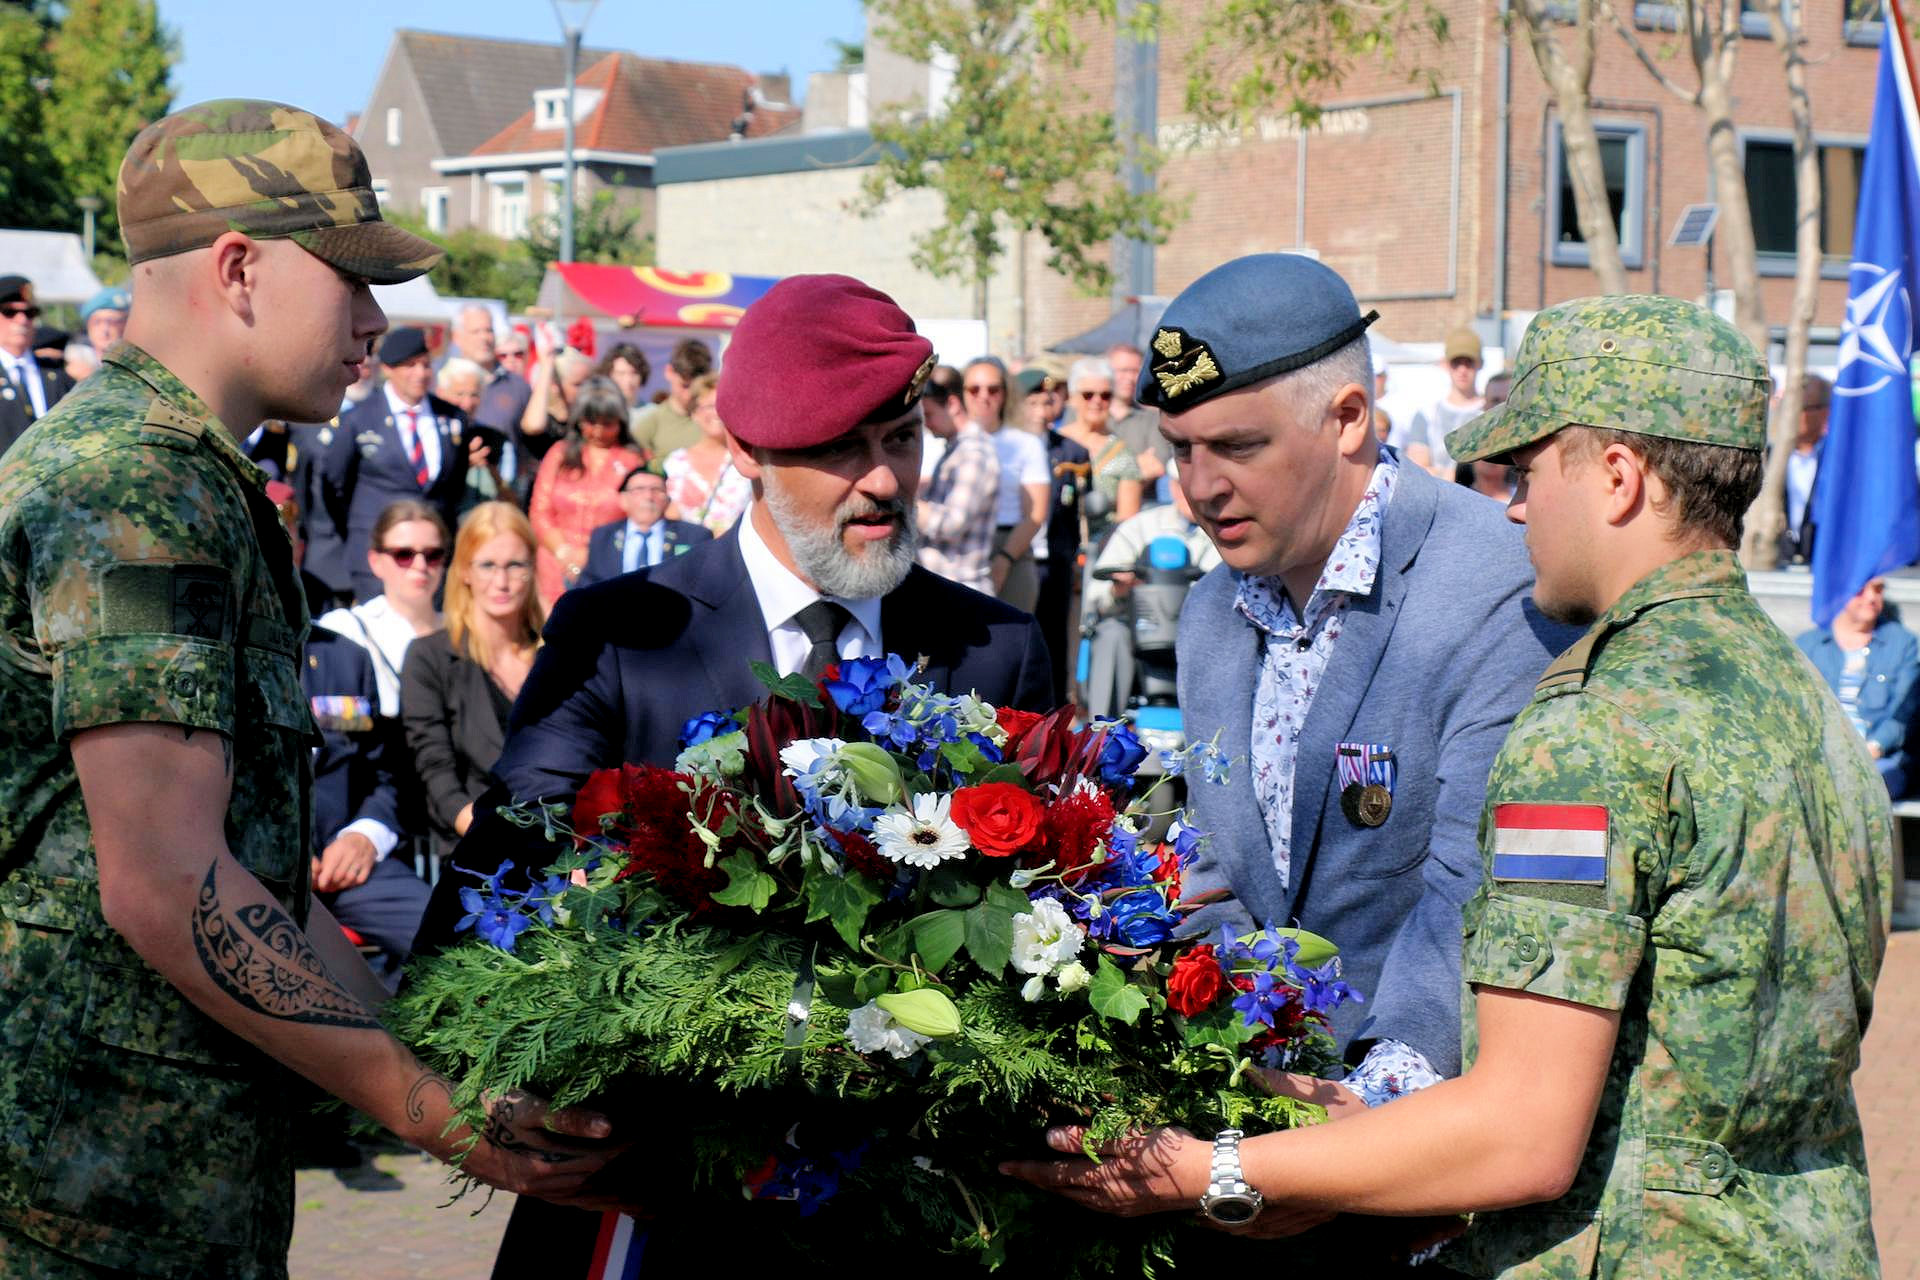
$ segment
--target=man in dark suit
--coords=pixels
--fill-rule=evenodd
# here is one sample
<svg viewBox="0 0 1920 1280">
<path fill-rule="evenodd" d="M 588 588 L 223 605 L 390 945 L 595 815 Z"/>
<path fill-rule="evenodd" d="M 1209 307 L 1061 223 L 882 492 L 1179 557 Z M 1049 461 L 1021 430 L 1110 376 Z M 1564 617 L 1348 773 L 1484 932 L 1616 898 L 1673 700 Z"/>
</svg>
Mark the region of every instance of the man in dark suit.
<svg viewBox="0 0 1920 1280">
<path fill-rule="evenodd" d="M 663 518 L 669 502 L 664 478 L 642 467 L 626 474 L 621 481 L 620 498 L 626 517 L 595 528 L 589 536 L 588 555 L 575 589 L 640 569 L 650 568 L 712 540 L 712 533 L 699 524 Z"/>
<path fill-rule="evenodd" d="M 460 505 L 466 489 L 468 422 L 457 407 L 428 393 L 433 374 L 425 333 L 416 327 L 393 329 L 380 344 L 379 358 L 386 371 L 385 387 L 339 419 L 319 461 L 319 504 L 309 512 L 309 535 L 319 543 L 339 539 L 345 546 L 344 560 L 357 600 L 364 602 L 382 591 L 367 562 L 371 531 L 382 510 L 398 499 L 418 499 L 439 507 L 450 529 L 457 526 Z"/>
<path fill-rule="evenodd" d="M 518 700 L 490 800 L 571 797 L 591 772 L 626 762 L 671 763 L 686 721 L 708 710 L 741 708 L 765 694 L 748 664 L 758 658 L 784 673 L 819 674 L 830 661 L 892 652 L 924 665 L 921 679 L 948 693 L 972 691 L 990 703 L 1044 712 L 1055 705 L 1052 669 L 1044 639 L 1031 616 L 915 566 L 913 509 L 921 453 L 920 389 L 935 363 L 931 346 L 890 298 L 846 276 L 802 276 L 785 279 L 749 309 L 735 330 L 717 395 L 735 466 L 754 484 L 755 503 L 728 534 L 647 569 L 568 591 L 556 605 L 541 652 Z M 557 1280 L 585 1274 L 600 1222 L 595 1214 L 539 1208 L 525 1198 L 517 1206 L 495 1275 L 518 1275 L 534 1264 Z M 528 834 L 506 823 L 484 799 L 474 826 L 453 859 L 459 867 L 493 869 L 503 857 L 551 859 L 552 849 L 525 851 Z M 421 933 L 421 947 L 452 938 L 463 875 L 444 876 Z M 695 1234 L 656 1230 L 646 1244 L 648 1268 L 678 1275 L 686 1251 L 712 1248 Z"/>
<path fill-rule="evenodd" d="M 313 766 L 314 848 L 321 851 L 313 866 L 313 886 L 340 924 L 381 950 L 369 963 L 390 989 L 396 987 L 430 895 L 429 886 L 414 872 L 403 843 L 392 757 L 392 726 L 378 721 L 378 693 L 371 659 L 361 645 L 323 627 L 310 630 L 301 671 L 303 689 L 322 739 Z"/>
<path fill-rule="evenodd" d="M 4 451 L 74 385 L 60 367 L 41 364 L 34 356 L 34 336 L 41 311 L 34 299 L 32 282 L 21 275 L 0 275 L 0 454 Z"/>
</svg>

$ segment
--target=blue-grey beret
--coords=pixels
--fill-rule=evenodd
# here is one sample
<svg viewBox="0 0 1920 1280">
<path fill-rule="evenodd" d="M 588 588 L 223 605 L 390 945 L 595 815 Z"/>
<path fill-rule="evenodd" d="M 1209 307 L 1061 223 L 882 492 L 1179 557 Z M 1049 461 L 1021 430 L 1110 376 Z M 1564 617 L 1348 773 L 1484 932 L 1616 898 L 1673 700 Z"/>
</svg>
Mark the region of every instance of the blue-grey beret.
<svg viewBox="0 0 1920 1280">
<path fill-rule="evenodd" d="M 108 286 L 98 291 L 83 304 L 79 311 L 79 318 L 83 324 L 93 313 L 104 310 L 112 310 L 125 313 L 130 309 L 131 299 L 129 291 L 122 286 Z"/>
<path fill-rule="evenodd" d="M 412 325 L 393 328 L 382 340 L 377 353 L 380 364 L 388 366 L 394 366 L 428 353 L 429 345 L 425 331 Z"/>
<path fill-rule="evenodd" d="M 1137 386 L 1136 402 L 1172 413 L 1185 411 L 1213 397 L 1314 363 L 1361 338 L 1378 313 L 1361 314 L 1352 290 L 1338 274 L 1315 259 L 1297 254 L 1255 254 L 1230 261 L 1195 280 L 1169 304 L 1157 329 Z"/>
</svg>

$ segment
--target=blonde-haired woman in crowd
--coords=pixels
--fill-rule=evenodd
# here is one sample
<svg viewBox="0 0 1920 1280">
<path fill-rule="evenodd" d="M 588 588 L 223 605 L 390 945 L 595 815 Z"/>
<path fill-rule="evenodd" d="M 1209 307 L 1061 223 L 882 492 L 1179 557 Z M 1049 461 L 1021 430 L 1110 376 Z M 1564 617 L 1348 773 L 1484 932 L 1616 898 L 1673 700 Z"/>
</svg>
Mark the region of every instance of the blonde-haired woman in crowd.
<svg viewBox="0 0 1920 1280">
<path fill-rule="evenodd" d="M 402 718 L 417 773 L 425 787 L 436 852 L 446 854 L 471 823 L 473 804 L 494 782 L 491 768 L 501 752 L 512 706 L 533 663 L 545 615 L 534 586 L 534 534 L 526 516 L 508 502 L 478 504 L 461 522 L 447 579 L 444 629 L 415 641 L 409 648 L 402 674 Z"/>
</svg>

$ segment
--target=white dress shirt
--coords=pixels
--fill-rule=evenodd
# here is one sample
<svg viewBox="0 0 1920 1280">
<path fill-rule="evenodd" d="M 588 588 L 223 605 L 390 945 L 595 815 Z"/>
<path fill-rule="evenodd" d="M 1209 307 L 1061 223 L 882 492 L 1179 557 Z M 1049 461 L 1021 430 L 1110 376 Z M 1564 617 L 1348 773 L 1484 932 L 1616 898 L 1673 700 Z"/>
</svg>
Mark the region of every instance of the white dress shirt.
<svg viewBox="0 0 1920 1280">
<path fill-rule="evenodd" d="M 25 388 L 34 410 L 35 417 L 44 416 L 48 408 L 46 391 L 39 366 L 30 349 L 24 356 L 17 357 L 5 352 L 0 352 L 0 366 L 4 366 L 6 375 L 14 383 Z"/>
<path fill-rule="evenodd" d="M 802 609 L 823 597 L 841 605 L 853 616 L 835 639 L 840 658 L 879 657 L 885 654 L 880 628 L 881 600 L 877 597 L 855 600 L 823 595 L 779 562 L 754 525 L 754 506 L 750 505 L 737 524 L 740 550 L 767 629 L 774 667 L 784 676 L 799 671 L 812 644 L 794 619 Z"/>
<path fill-rule="evenodd" d="M 403 454 L 411 458 L 411 433 L 413 429 L 408 413 L 417 414 L 418 428 L 429 478 L 438 478 L 442 464 L 440 432 L 428 398 L 424 398 L 411 409 L 401 402 L 389 382 L 382 389 L 399 435 Z"/>
<path fill-rule="evenodd" d="M 630 519 L 626 521 L 622 546 L 622 566 L 624 572 L 632 572 L 643 567 L 650 567 L 659 563 L 661 557 L 664 534 L 664 520 L 656 521 L 650 529 L 643 531 Z"/>
<path fill-rule="evenodd" d="M 361 645 L 372 657 L 380 699 L 380 714 L 388 719 L 400 715 L 400 673 L 407 649 L 414 637 L 412 625 L 396 611 L 383 595 L 349 608 L 336 608 L 321 616 L 316 623 Z"/>
</svg>

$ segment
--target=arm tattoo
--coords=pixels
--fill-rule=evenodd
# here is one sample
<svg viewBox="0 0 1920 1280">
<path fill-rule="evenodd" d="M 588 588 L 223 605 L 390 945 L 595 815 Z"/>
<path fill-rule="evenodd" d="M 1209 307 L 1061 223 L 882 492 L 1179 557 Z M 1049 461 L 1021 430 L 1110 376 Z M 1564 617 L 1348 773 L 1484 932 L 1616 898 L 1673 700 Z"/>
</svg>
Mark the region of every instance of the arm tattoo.
<svg viewBox="0 0 1920 1280">
<path fill-rule="evenodd" d="M 529 1143 L 517 1137 L 513 1125 L 524 1096 L 516 1091 L 499 1097 L 490 1107 L 483 1133 L 484 1139 L 496 1148 L 541 1164 L 556 1165 L 574 1162 L 582 1158 L 581 1153 L 558 1150 Z"/>
<path fill-rule="evenodd" d="M 248 903 L 230 912 L 221 902 L 216 885 L 217 859 L 203 881 L 192 917 L 193 941 L 204 968 L 216 987 L 243 1007 L 273 1019 L 317 1025 L 379 1030 L 381 1026 L 364 1005 L 332 977 L 300 928 L 272 903 Z"/>
<path fill-rule="evenodd" d="M 409 1121 L 417 1124 L 423 1122 L 426 1117 L 428 1095 L 437 1090 L 451 1105 L 452 1087 L 446 1077 L 437 1072 L 427 1071 L 418 1078 L 408 1092 L 405 1102 L 405 1113 Z"/>
</svg>

